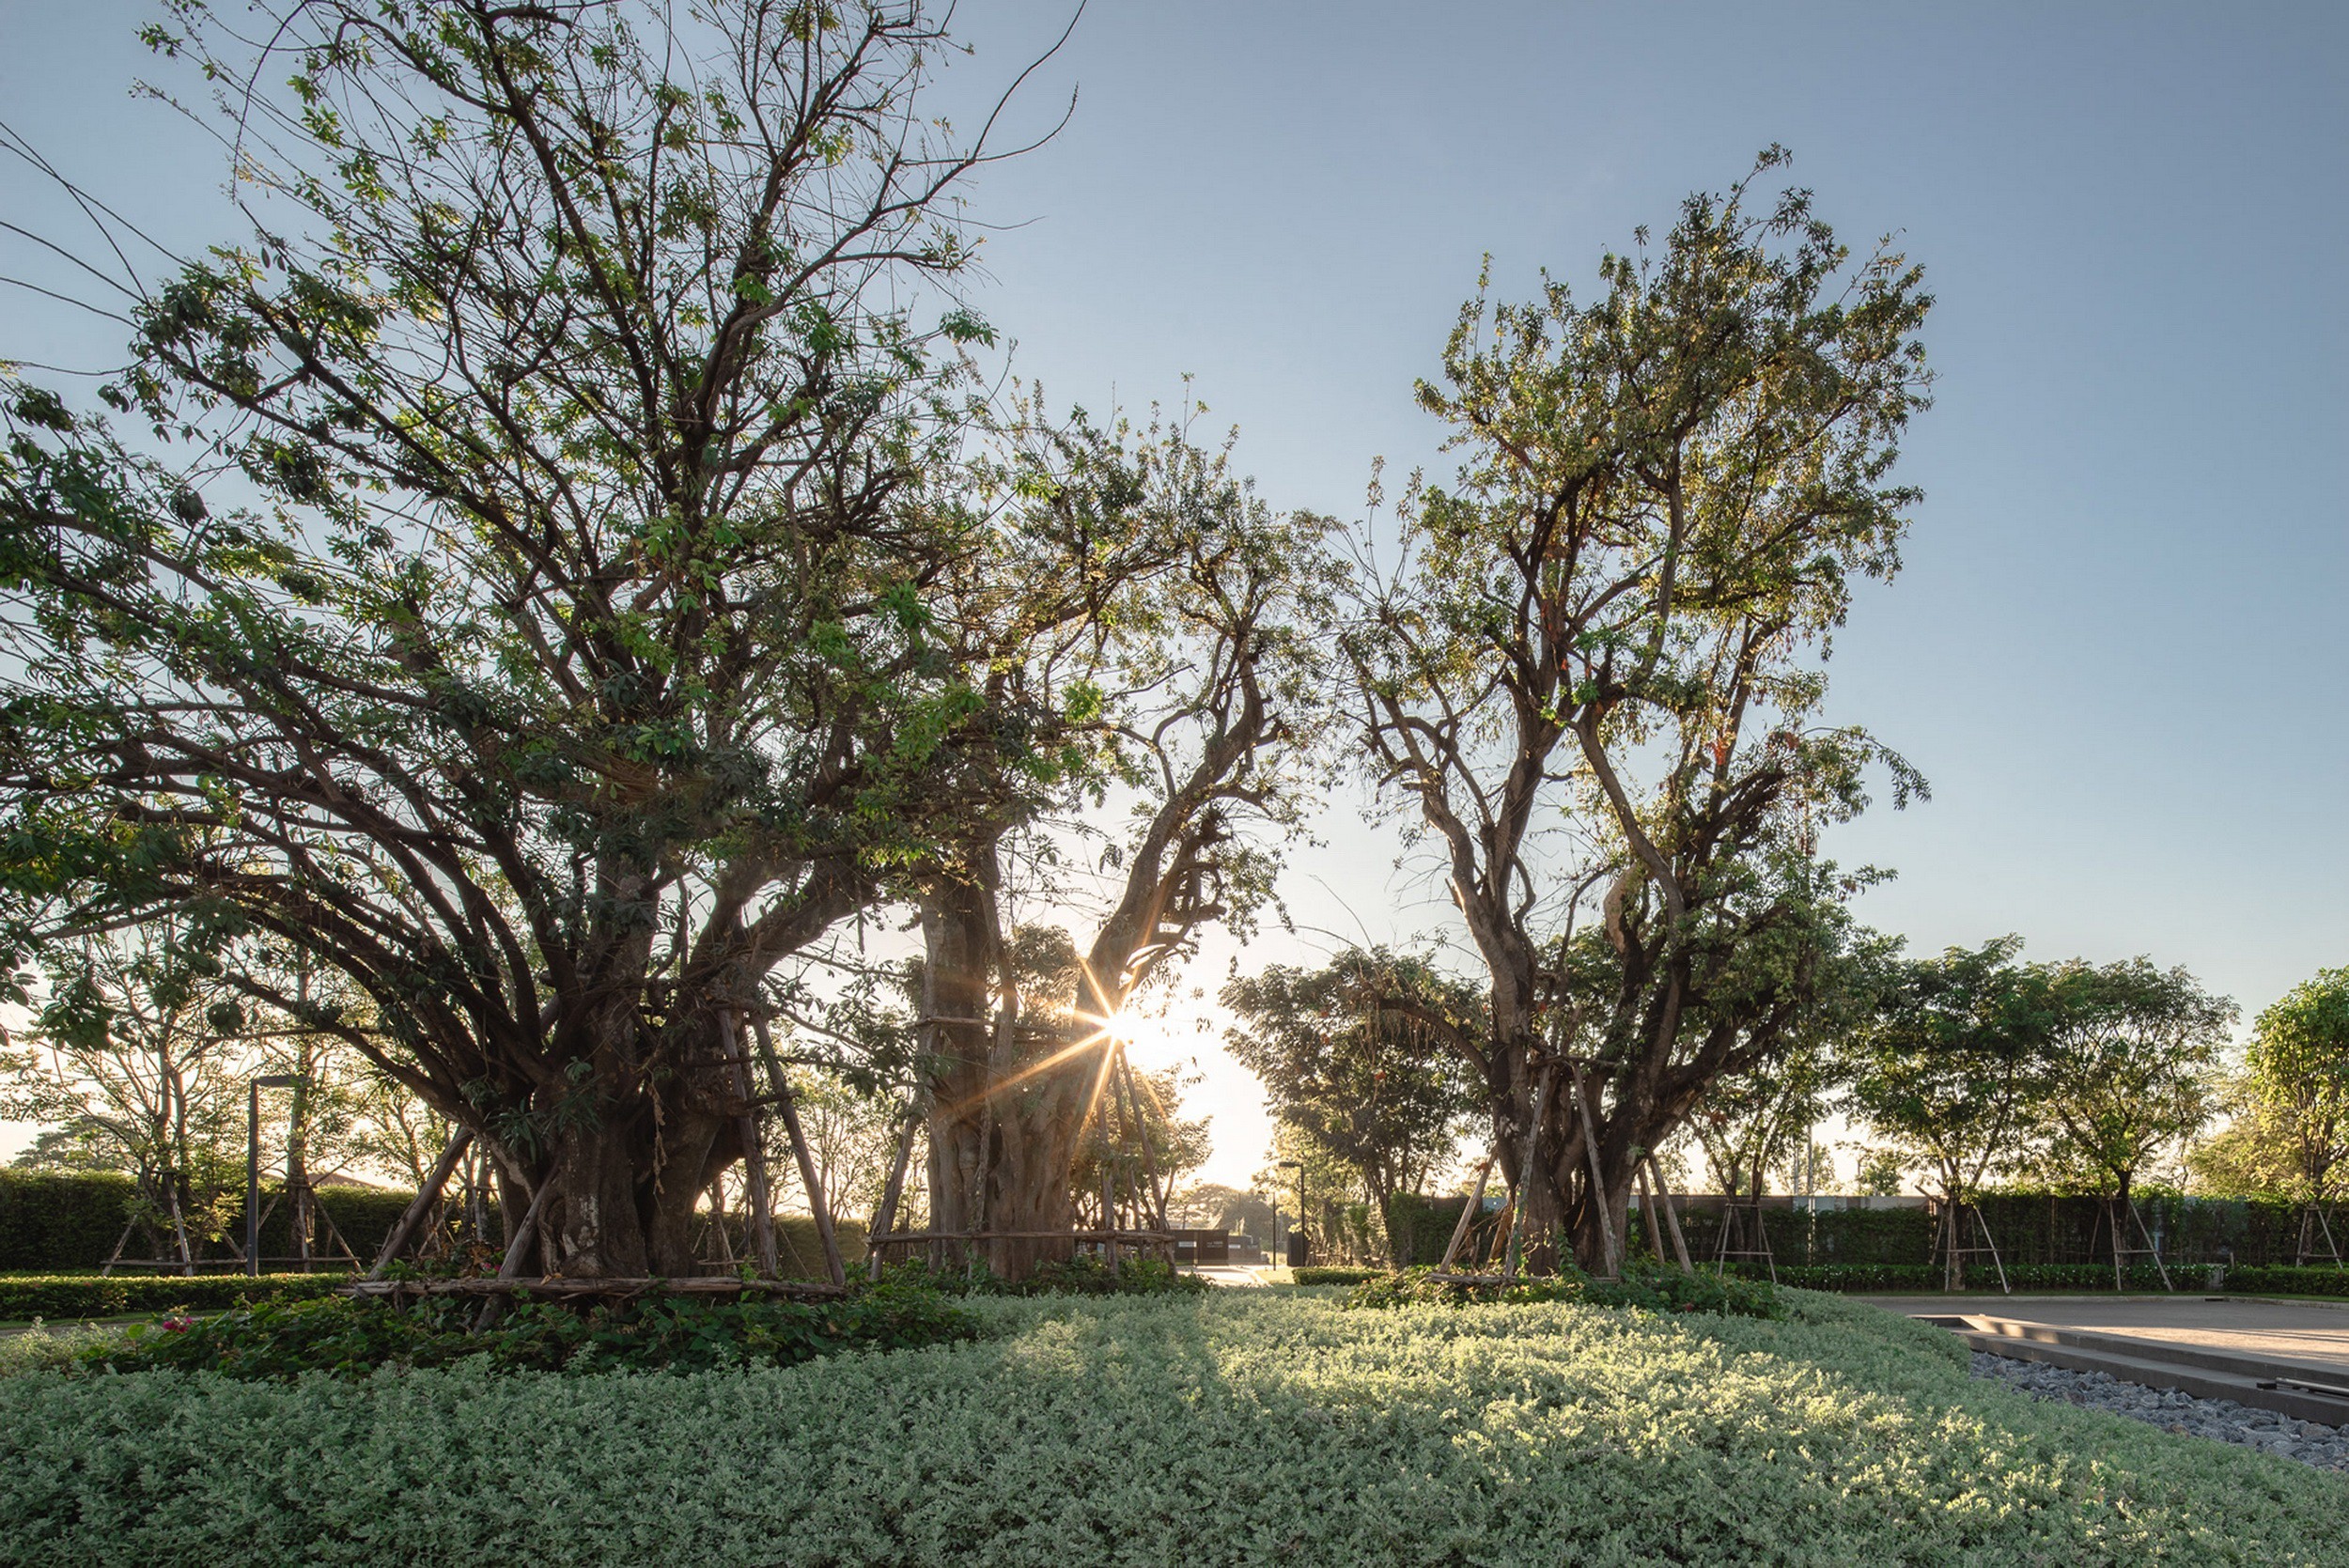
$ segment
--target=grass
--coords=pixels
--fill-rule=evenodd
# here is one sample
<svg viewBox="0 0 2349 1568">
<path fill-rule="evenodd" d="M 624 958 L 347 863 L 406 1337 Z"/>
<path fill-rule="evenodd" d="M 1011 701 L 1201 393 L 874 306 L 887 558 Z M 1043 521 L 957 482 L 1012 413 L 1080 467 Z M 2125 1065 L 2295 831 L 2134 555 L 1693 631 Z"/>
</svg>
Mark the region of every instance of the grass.
<svg viewBox="0 0 2349 1568">
<path fill-rule="evenodd" d="M 0 1561 L 31 1563 L 404 1562 L 439 1557 L 557 1563 L 1403 1564 L 2349 1563 L 2349 1484 L 2285 1462 L 1971 1382 L 1954 1338 L 1859 1304 L 1797 1293 L 1791 1321 L 1654 1315 L 1570 1304 L 1346 1311 L 1340 1291 L 1233 1291 L 1204 1297 L 977 1299 L 967 1304 L 988 1335 L 973 1344 L 715 1373 L 554 1377 L 465 1366 L 276 1384 L 168 1373 L 74 1376 L 39 1369 L 40 1345 L 1 1347 L 0 1461 Z"/>
</svg>

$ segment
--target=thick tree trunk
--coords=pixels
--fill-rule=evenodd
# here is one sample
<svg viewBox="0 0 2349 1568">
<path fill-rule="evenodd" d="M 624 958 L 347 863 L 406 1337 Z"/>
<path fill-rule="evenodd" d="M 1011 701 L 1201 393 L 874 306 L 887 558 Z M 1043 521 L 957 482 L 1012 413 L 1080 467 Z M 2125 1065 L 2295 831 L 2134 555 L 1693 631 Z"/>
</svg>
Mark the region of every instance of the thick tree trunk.
<svg viewBox="0 0 2349 1568">
<path fill-rule="evenodd" d="M 1044 1233 L 941 1243 L 934 1251 L 948 1263 L 979 1262 L 1004 1278 L 1024 1278 L 1041 1263 L 1070 1257 L 1074 1243 L 1057 1237 L 1075 1229 L 1077 1212 L 1071 1185 L 1084 1117 L 1102 1052 L 1079 1047 L 1090 1025 L 1034 1031 L 1022 1026 L 1017 995 L 1003 986 L 1003 1005 L 997 1005 L 1003 941 L 991 900 L 982 887 L 943 886 L 925 904 L 924 1028 L 932 1061 L 929 1143 L 930 1231 L 958 1236 L 990 1233 Z"/>
</svg>

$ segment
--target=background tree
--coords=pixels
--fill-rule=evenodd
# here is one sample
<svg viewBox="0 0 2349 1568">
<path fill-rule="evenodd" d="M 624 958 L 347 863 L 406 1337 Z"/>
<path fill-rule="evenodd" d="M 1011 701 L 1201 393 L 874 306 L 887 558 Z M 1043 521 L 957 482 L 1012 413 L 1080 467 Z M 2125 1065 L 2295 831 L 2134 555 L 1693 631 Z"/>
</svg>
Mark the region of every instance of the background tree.
<svg viewBox="0 0 2349 1568">
<path fill-rule="evenodd" d="M 2260 1014 L 2244 1058 L 2242 1083 L 2248 1098 L 2245 1118 L 2250 1129 L 2269 1129 L 2284 1158 L 2268 1161 L 2288 1171 L 2288 1190 L 2304 1207 L 2297 1258 L 2304 1263 L 2315 1252 L 2325 1210 L 2336 1200 L 2341 1171 L 2349 1167 L 2349 969 L 2322 970 Z"/>
<path fill-rule="evenodd" d="M 1789 1188 L 1832 1166 L 1812 1144 L 1812 1130 L 1836 1109 L 1858 1066 L 1853 1042 L 1866 1028 L 1898 944 L 1874 934 L 1855 934 L 1846 947 L 1813 964 L 1808 1005 L 1787 1031 L 1785 1048 L 1764 1066 L 1715 1079 L 1687 1125 L 1702 1150 L 1719 1190 L 1726 1194 L 1747 1193 L 1758 1203 L 1771 1175 L 1786 1175 Z"/>
<path fill-rule="evenodd" d="M 920 7 L 829 8 L 748 0 L 687 12 L 619 1 L 524 8 L 465 0 L 397 8 L 305 0 L 239 20 L 192 3 L 149 39 L 229 89 L 220 105 L 256 230 L 153 286 L 118 278 L 138 328 L 136 365 L 106 393 L 190 459 L 142 460 L 42 393 L 12 398 L 0 478 L 0 566 L 18 679 L 0 727 L 8 937 L 16 951 L 109 923 L 173 915 L 206 942 L 266 937 L 347 976 L 376 1010 L 374 1028 L 319 1012 L 297 1021 L 341 1037 L 495 1152 L 510 1222 L 544 1193 L 542 1267 L 594 1277 L 691 1272 L 697 1196 L 741 1151 L 742 1022 L 776 966 L 878 896 L 884 875 L 933 843 L 972 697 L 932 632 L 924 591 L 971 543 L 932 489 L 964 435 L 956 347 L 988 329 L 934 290 L 970 258 L 946 201 L 988 141 L 955 143 L 914 102 L 948 40 Z M 290 1013 L 298 999 L 253 983 L 252 999 Z"/>
<path fill-rule="evenodd" d="M 1816 827 L 1861 808 L 1860 768 L 1884 753 L 1861 732 L 1815 724 L 1824 683 L 1811 656 L 1844 613 L 1853 575 L 1889 576 L 1915 491 L 1888 484 L 1898 433 L 1925 397 L 1917 332 L 1929 304 L 1915 269 L 1882 249 L 1856 264 L 1798 190 L 1757 214 L 1744 182 L 1723 196 L 1691 195 L 1663 245 L 1602 262 L 1603 294 L 1585 307 L 1557 282 L 1523 307 L 1470 302 L 1444 354 L 1442 382 L 1419 389 L 1466 456 L 1453 490 L 1413 483 L 1403 498 L 1404 564 L 1370 580 L 1349 641 L 1370 766 L 1380 785 L 1408 800 L 1444 859 L 1450 890 L 1490 975 L 1484 1037 L 1459 1042 L 1485 1083 L 1496 1135 L 1538 1240 L 1567 1224 L 1583 1265 L 1605 1267 L 1607 1235 L 1620 1235 L 1638 1152 L 1659 1145 L 1716 1079 L 1771 1060 L 1805 1002 L 1807 954 L 1828 951 L 1842 885 L 1810 863 Z M 1576 910 L 1599 886 L 1614 978 L 1598 1007 L 1568 1004 Z M 1565 1050 L 1588 1057 L 1600 1157 L 1595 1182 L 1566 1093 L 1539 1093 Z M 1545 847 L 1533 829 L 1563 809 L 1570 831 Z M 1544 1103 L 1530 1170 L 1517 1169 L 1537 1096 Z M 1742 955 L 1759 945 L 1777 950 L 1766 966 Z"/>
<path fill-rule="evenodd" d="M 2214 1113 L 2217 1060 L 2238 1011 L 2232 1001 L 2206 993 L 2184 968 L 2162 971 L 2142 957 L 2100 967 L 2077 960 L 2046 969 L 2039 983 L 2047 1006 L 2048 1027 L 2031 1085 L 2030 1109 L 2047 1137 L 2051 1157 L 2089 1174 L 2108 1197 L 2115 1267 L 2120 1270 L 2129 1234 L 2137 1225 L 2130 1193 L 2137 1175 L 2158 1152 L 2181 1143 L 2203 1127 Z"/>
<path fill-rule="evenodd" d="M 1084 1189 L 1072 1177 L 1096 1115 L 1115 1094 L 1125 1015 L 1150 985 L 1168 979 L 1209 925 L 1243 931 L 1268 898 L 1279 847 L 1300 822 L 1318 723 L 1321 650 L 1311 628 L 1326 620 L 1332 567 L 1320 517 L 1272 512 L 1218 453 L 1195 447 L 1178 427 L 1098 433 L 1081 427 L 1013 472 L 1019 524 L 997 531 L 1007 551 L 970 585 L 980 606 L 956 617 L 988 669 L 988 700 L 1050 718 L 1027 742 L 1088 755 L 1039 790 L 1032 774 L 978 780 L 964 817 L 970 829 L 923 891 L 922 1021 L 926 1062 L 932 1227 L 955 1234 L 1066 1231 Z M 1015 953 L 1008 866 L 1016 858 L 1050 885 L 1058 921 L 1086 923 L 1050 964 Z M 1018 1274 L 1050 1244 L 1014 1238 L 988 1243 L 991 1266 Z M 1122 806 L 1126 825 L 1087 836 L 1071 824 L 1083 807 Z M 1104 885 L 1088 912 L 1079 844 Z"/>
<path fill-rule="evenodd" d="M 1392 1200 L 1399 1193 L 1423 1191 L 1429 1176 L 1452 1159 L 1462 1123 L 1483 1099 L 1450 1039 L 1459 1032 L 1473 1029 L 1482 1002 L 1475 989 L 1438 973 L 1424 959 L 1378 950 L 1346 950 L 1315 970 L 1279 966 L 1226 983 L 1220 999 L 1240 1020 L 1225 1036 L 1231 1053 L 1262 1080 L 1277 1121 L 1320 1153 L 1351 1169 L 1377 1214 L 1381 1236 L 1392 1238 Z M 1450 1022 L 1444 1033 L 1422 1020 L 1433 1017 Z"/>
<path fill-rule="evenodd" d="M 1191 1182 L 1180 1188 L 1171 1207 L 1178 1224 L 1196 1228 L 1223 1229 L 1233 1234 L 1247 1234 L 1269 1249 L 1274 1229 L 1273 1206 L 1263 1193 L 1216 1183 Z"/>
<path fill-rule="evenodd" d="M 1988 1174 L 2011 1167 L 2026 1154 L 2018 1135 L 2030 1126 L 2029 1097 L 2053 1020 L 2046 974 L 2016 962 L 2021 939 L 2008 935 L 1972 950 L 1952 948 L 1937 958 L 1906 960 L 1892 967 L 1879 994 L 1875 1017 L 1860 1036 L 1849 1103 L 1898 1157 L 1928 1167 L 1941 1201 L 1946 1289 L 1961 1288 L 1961 1213 Z"/>
<path fill-rule="evenodd" d="M 40 1124 L 49 1135 L 29 1152 L 43 1165 L 128 1172 L 136 1182 L 135 1221 L 148 1231 L 154 1257 L 194 1257 L 205 1241 L 222 1234 L 228 1206 L 241 1204 L 244 1155 L 242 1085 L 251 1064 L 241 1011 L 218 965 L 186 950 L 174 927 L 167 924 L 93 937 L 53 950 L 46 975 L 47 995 L 23 1042 L 0 1050 L 0 1116 Z"/>
</svg>

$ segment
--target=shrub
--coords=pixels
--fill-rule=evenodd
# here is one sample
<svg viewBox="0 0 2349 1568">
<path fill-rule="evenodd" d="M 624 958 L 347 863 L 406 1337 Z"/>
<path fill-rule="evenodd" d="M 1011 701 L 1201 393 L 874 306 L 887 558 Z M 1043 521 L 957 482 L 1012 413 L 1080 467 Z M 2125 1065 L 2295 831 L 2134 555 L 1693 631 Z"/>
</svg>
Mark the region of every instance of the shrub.
<svg viewBox="0 0 2349 1568">
<path fill-rule="evenodd" d="M 257 1279 L 241 1275 L 101 1277 L 94 1275 L 0 1276 L 0 1320 L 49 1319 L 72 1320 L 174 1311 L 218 1311 L 252 1302 L 303 1299 L 331 1295 L 350 1281 L 348 1273 L 264 1275 Z"/>
<path fill-rule="evenodd" d="M 1217 1287 L 1158 1259 L 1127 1259 L 1114 1273 L 1097 1257 L 1086 1255 L 1043 1264 L 1027 1277 L 1008 1281 L 983 1269 L 976 1271 L 950 1268 L 933 1270 L 918 1259 L 888 1266 L 883 1275 L 887 1281 L 955 1296 L 1029 1297 L 1055 1296 L 1124 1296 L 1204 1294 Z"/>
<path fill-rule="evenodd" d="M 1793 1292 L 1786 1321 L 1595 1312 L 1570 1302 L 1355 1312 L 1314 1293 L 1229 1290 L 1204 1296 L 973 1298 L 964 1308 L 991 1333 L 967 1345 L 652 1376 L 501 1375 L 475 1362 L 370 1378 L 240 1381 L 207 1374 L 0 1378 L 0 1560 L 80 1567 L 292 1561 L 344 1567 L 451 1560 L 563 1565 L 683 1560 L 711 1568 L 902 1563 L 1282 1562 L 1286 1564 L 1631 1563 L 2317 1564 L 2341 1561 L 2341 1482 L 2282 1460 L 1970 1381 L 1956 1337 L 1860 1305 Z"/>
<path fill-rule="evenodd" d="M 761 1296 L 734 1301 L 654 1296 L 586 1308 L 521 1299 L 490 1328 L 470 1331 L 478 1298 L 432 1296 L 406 1303 L 344 1297 L 264 1303 L 206 1318 L 172 1318 L 86 1340 L 73 1358 L 84 1370 L 213 1372 L 242 1379 L 288 1377 L 314 1371 L 350 1379 L 388 1368 L 440 1367 L 478 1357 L 495 1370 L 583 1374 L 614 1371 L 697 1370 L 754 1364 L 787 1365 L 845 1349 L 903 1349 L 972 1339 L 978 1329 L 946 1296 L 926 1288 L 888 1281 L 840 1299 L 805 1303 Z"/>
<path fill-rule="evenodd" d="M 1770 1319 L 1783 1318 L 1786 1311 L 1776 1291 L 1767 1281 L 1750 1281 L 1706 1268 L 1692 1272 L 1634 1263 L 1618 1281 L 1597 1281 L 1577 1271 L 1554 1278 L 1526 1279 L 1508 1284 L 1468 1283 L 1455 1279 L 1439 1279 L 1423 1267 L 1376 1275 L 1359 1283 L 1346 1301 L 1351 1308 L 1381 1308 L 1430 1302 L 1446 1304 L 1572 1302 L 1610 1308 L 1632 1308 L 1659 1312 L 1703 1312 Z"/>
<path fill-rule="evenodd" d="M 2232 1268 L 2224 1275 L 2224 1288 L 2230 1292 L 2267 1295 L 2302 1295 L 2349 1297 L 2349 1270 L 2327 1265 L 2318 1266 L 2281 1266 Z"/>
<path fill-rule="evenodd" d="M 1384 1278 L 1390 1271 L 1380 1269 L 1359 1267 L 1309 1265 L 1292 1270 L 1291 1282 L 1298 1286 L 1357 1285 L 1375 1279 Z"/>
</svg>

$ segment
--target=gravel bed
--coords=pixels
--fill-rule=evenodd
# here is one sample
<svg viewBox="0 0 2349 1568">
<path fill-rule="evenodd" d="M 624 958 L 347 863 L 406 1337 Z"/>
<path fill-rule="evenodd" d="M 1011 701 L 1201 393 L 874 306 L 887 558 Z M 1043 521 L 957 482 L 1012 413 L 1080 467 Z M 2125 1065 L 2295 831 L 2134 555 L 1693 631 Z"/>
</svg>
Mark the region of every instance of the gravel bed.
<svg viewBox="0 0 2349 1568">
<path fill-rule="evenodd" d="M 2349 1472 L 2349 1428 L 2306 1421 L 2230 1400 L 2195 1398 L 2174 1389 L 2158 1389 L 2117 1379 L 2105 1372 L 2079 1372 L 2042 1362 L 2011 1358 L 1977 1351 L 1972 1356 L 1973 1376 L 2002 1382 L 2037 1399 L 2060 1401 L 2115 1413 L 2179 1433 L 2250 1447 L 2324 1469 Z"/>
</svg>

